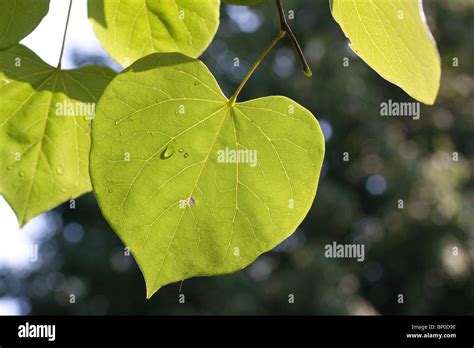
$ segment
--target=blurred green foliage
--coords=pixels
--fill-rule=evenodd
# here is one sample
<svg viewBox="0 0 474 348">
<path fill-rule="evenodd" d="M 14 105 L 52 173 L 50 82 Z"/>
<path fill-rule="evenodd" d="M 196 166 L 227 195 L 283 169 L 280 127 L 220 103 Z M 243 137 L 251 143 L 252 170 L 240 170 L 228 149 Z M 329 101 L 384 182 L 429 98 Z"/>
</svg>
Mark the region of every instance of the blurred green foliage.
<svg viewBox="0 0 474 348">
<path fill-rule="evenodd" d="M 243 92 L 241 100 L 270 95 L 286 95 L 311 110 L 322 124 L 328 138 L 326 159 L 317 197 L 310 213 L 295 234 L 274 251 L 264 255 L 245 270 L 226 276 L 192 279 L 165 287 L 150 300 L 145 300 L 145 285 L 140 272 L 132 257 L 125 256 L 123 246 L 104 220 L 91 193 L 77 200 L 75 210 L 66 204 L 47 216 L 59 229 L 41 245 L 41 267 L 26 274 L 0 269 L 0 294 L 24 298 L 30 305 L 32 314 L 402 314 L 474 314 L 474 183 L 472 179 L 474 144 L 474 41 L 474 2 L 470 0 L 424 1 L 429 25 L 437 41 L 443 64 L 441 88 L 437 101 L 433 107 L 421 106 L 421 119 L 380 117 L 380 103 L 388 100 L 411 101 L 399 88 L 385 81 L 352 53 L 341 30 L 331 17 L 327 1 L 301 0 L 285 0 L 286 11 L 294 11 L 295 18 L 289 21 L 304 49 L 314 74 L 312 79 L 305 78 L 294 55 L 289 41 L 284 40 L 259 68 Z M 223 5 L 221 26 L 214 42 L 202 58 L 229 96 L 262 49 L 278 31 L 278 18 L 272 0 L 251 9 L 253 13 Z M 324 245 L 334 241 L 341 243 L 366 243 L 365 262 L 358 262 L 353 259 L 328 259 L 324 257 Z M 93 61 L 95 57 L 85 57 L 78 55 L 78 62 Z M 76 294 L 76 304 L 69 303 L 69 294 Z M 179 304 L 179 292 L 185 295 L 186 303 Z M 342 66 L 344 57 L 349 58 L 349 67 Z M 288 303 L 289 294 L 294 294 L 295 303 Z M 256 24 L 255 32 L 242 32 Z M 459 255 L 453 257 L 453 247 L 458 247 Z M 236 56 L 241 66 L 233 67 Z M 458 153 L 458 161 L 453 161 L 453 152 Z M 343 161 L 344 152 L 349 155 L 349 161 Z M 399 303 L 399 294 L 403 295 L 404 304 Z M 456 57 L 459 66 L 452 66 Z"/>
</svg>

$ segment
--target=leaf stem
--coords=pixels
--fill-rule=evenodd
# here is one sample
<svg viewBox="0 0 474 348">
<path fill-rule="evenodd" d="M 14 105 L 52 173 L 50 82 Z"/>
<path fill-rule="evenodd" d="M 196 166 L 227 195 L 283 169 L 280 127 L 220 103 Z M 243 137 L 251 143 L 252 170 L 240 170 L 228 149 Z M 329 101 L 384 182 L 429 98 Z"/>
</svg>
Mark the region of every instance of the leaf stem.
<svg viewBox="0 0 474 348">
<path fill-rule="evenodd" d="M 72 4 L 72 0 L 69 1 L 69 6 L 66 23 L 64 31 L 62 44 L 61 51 L 58 64 L 57 69 L 60 69 L 61 68 L 61 64 L 64 51 L 66 38 L 69 22 L 71 12 Z"/>
<path fill-rule="evenodd" d="M 229 107 L 234 106 L 240 93 L 248 81 L 259 65 L 268 54 L 278 42 L 280 40 L 287 34 L 288 34 L 302 66 L 305 76 L 309 77 L 313 76 L 300 45 L 299 44 L 286 19 L 282 2 L 282 0 L 276 0 L 280 23 L 280 31 L 278 34 L 265 49 L 252 66 L 243 79 L 234 93 L 231 97 L 228 102 Z"/>
<path fill-rule="evenodd" d="M 228 102 L 229 108 L 235 105 L 238 96 L 249 79 L 262 61 L 278 42 L 281 39 L 286 35 L 286 31 L 282 30 L 278 34 L 270 43 L 265 49 L 252 66 L 243 79 L 239 85 L 237 89 L 229 100 Z"/>
<path fill-rule="evenodd" d="M 276 0 L 279 15 L 280 23 L 281 30 L 287 32 L 299 59 L 303 69 L 305 76 L 309 77 L 313 76 L 311 70 L 307 62 L 303 52 L 299 44 L 286 19 L 282 2 L 282 0 Z"/>
</svg>

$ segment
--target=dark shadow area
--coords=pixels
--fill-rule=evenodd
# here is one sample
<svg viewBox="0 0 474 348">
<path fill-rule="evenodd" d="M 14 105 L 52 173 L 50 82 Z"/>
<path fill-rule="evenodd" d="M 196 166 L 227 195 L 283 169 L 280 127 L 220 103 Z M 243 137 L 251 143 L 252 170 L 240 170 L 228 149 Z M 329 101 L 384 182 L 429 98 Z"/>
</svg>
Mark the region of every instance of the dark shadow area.
<svg viewBox="0 0 474 348">
<path fill-rule="evenodd" d="M 88 17 L 98 22 L 102 27 L 107 28 L 107 25 L 105 17 L 104 0 L 94 0 L 90 1 L 88 0 Z"/>
</svg>

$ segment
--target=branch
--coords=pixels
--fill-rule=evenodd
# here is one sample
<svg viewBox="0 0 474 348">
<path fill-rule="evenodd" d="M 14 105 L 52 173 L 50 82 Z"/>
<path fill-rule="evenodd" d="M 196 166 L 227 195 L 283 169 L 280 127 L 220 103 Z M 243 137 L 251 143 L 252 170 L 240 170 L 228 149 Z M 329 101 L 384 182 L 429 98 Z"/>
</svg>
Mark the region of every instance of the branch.
<svg viewBox="0 0 474 348">
<path fill-rule="evenodd" d="M 307 62 L 301 47 L 298 42 L 287 21 L 285 16 L 283 7 L 282 0 L 276 0 L 279 16 L 280 22 L 280 26 L 281 30 L 287 33 L 291 41 L 299 59 L 303 69 L 305 76 L 309 77 L 313 76 L 311 70 Z"/>
<path fill-rule="evenodd" d="M 61 68 L 61 64 L 64 51 L 65 44 L 66 38 L 69 22 L 71 11 L 72 4 L 72 0 L 70 0 L 69 5 L 66 23 L 64 31 L 62 44 L 61 51 L 57 68 L 59 69 Z"/>
</svg>

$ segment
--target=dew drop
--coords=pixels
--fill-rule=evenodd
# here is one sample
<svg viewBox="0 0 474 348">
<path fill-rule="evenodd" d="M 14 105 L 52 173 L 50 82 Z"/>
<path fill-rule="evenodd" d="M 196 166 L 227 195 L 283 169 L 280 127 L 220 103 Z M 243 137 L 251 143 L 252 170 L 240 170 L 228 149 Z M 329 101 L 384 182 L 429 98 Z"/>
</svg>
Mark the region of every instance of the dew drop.
<svg viewBox="0 0 474 348">
<path fill-rule="evenodd" d="M 20 177 L 23 177 L 24 176 L 24 172 L 22 171 L 20 171 L 19 174 Z"/>
<path fill-rule="evenodd" d="M 193 197 L 190 197 L 188 200 L 188 202 L 189 206 L 194 206 L 196 203 Z"/>
<path fill-rule="evenodd" d="M 198 80 L 197 82 L 196 80 L 194 83 L 195 86 L 198 86 L 199 84 Z"/>
<path fill-rule="evenodd" d="M 186 158 L 189 156 L 188 152 L 187 154 L 186 152 L 183 157 Z"/>
<path fill-rule="evenodd" d="M 115 120 L 115 125 L 118 125 L 119 123 L 118 119 L 116 122 Z"/>
<path fill-rule="evenodd" d="M 109 188 L 108 193 L 112 193 L 112 189 L 110 189 Z"/>
<path fill-rule="evenodd" d="M 181 153 L 184 151 L 183 147 L 182 149 L 181 147 L 178 151 Z"/>
<path fill-rule="evenodd" d="M 56 166 L 56 170 L 57 174 L 61 175 L 64 174 L 64 171 L 62 167 L 58 166 L 57 168 Z"/>
<path fill-rule="evenodd" d="M 165 148 L 165 149 L 162 153 L 160 157 L 165 160 L 171 158 L 174 153 L 174 148 L 170 145 Z"/>
</svg>

